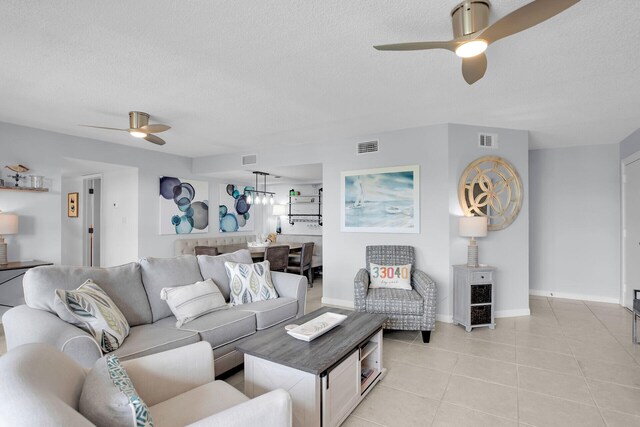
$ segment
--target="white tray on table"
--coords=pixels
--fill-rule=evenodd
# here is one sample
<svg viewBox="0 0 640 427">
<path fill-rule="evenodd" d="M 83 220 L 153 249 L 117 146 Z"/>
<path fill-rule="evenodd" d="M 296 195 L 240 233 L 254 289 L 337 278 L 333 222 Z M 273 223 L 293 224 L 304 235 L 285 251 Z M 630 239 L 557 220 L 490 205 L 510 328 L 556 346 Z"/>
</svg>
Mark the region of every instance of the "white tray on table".
<svg viewBox="0 0 640 427">
<path fill-rule="evenodd" d="M 340 314 L 327 312 L 291 330 L 287 331 L 288 334 L 297 339 L 305 341 L 311 341 L 327 332 L 342 323 L 348 316 Z"/>
</svg>

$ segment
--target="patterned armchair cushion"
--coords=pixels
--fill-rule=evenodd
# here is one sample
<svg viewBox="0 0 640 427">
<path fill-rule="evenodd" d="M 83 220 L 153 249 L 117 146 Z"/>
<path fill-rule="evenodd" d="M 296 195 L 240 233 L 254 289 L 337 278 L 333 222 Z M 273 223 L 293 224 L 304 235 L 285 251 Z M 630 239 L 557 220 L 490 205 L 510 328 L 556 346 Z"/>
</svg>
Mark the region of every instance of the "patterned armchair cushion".
<svg viewBox="0 0 640 427">
<path fill-rule="evenodd" d="M 132 427 L 153 427 L 153 422 L 148 407 L 138 394 L 132 382 L 117 356 L 110 355 L 99 359 L 87 376 L 80 396 L 79 409 L 82 414 L 97 426 Z"/>
<path fill-rule="evenodd" d="M 366 312 L 372 313 L 389 314 L 415 315 L 419 316 L 423 314 L 424 308 L 424 300 L 422 296 L 414 290 L 390 289 L 378 288 L 380 289 L 369 289 L 366 298 Z"/>
</svg>

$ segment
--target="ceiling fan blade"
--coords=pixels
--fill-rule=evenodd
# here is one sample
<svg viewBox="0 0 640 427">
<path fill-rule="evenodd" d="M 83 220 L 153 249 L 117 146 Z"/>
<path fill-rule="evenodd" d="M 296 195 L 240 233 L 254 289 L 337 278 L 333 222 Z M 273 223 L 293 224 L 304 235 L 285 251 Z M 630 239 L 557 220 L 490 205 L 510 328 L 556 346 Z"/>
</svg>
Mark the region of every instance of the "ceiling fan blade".
<svg viewBox="0 0 640 427">
<path fill-rule="evenodd" d="M 111 130 L 124 131 L 128 131 L 128 129 L 123 129 L 108 127 L 97 126 L 89 125 L 80 125 L 78 126 L 87 127 L 101 129 Z"/>
<path fill-rule="evenodd" d="M 170 129 L 171 129 L 171 127 L 167 125 L 161 124 L 153 124 L 149 125 L 141 126 L 138 130 L 148 133 L 158 133 L 166 131 Z"/>
<path fill-rule="evenodd" d="M 505 16 L 489 26 L 480 33 L 477 37 L 491 43 L 534 26 L 544 21 L 549 19 L 567 9 L 581 0 L 535 0 Z"/>
<path fill-rule="evenodd" d="M 150 134 L 148 134 L 144 139 L 155 144 L 160 145 L 164 145 L 166 142 L 162 139 L 154 135 Z"/>
<path fill-rule="evenodd" d="M 396 44 L 378 45 L 374 46 L 375 49 L 383 51 L 410 51 L 417 50 L 440 49 L 444 49 L 452 51 L 456 51 L 455 50 L 459 43 L 453 40 L 449 41 L 425 42 L 402 43 Z"/>
<path fill-rule="evenodd" d="M 473 84 L 484 76 L 487 68 L 487 58 L 484 53 L 474 57 L 468 58 L 463 58 L 462 63 L 462 73 L 465 80 L 469 85 Z"/>
</svg>

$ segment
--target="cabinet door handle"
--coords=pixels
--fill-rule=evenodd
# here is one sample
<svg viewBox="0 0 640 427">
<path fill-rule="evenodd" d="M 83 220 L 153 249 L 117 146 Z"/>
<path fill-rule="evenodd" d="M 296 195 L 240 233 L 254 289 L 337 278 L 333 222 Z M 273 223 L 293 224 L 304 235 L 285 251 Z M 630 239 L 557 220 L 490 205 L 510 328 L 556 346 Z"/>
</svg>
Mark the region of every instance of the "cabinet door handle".
<svg viewBox="0 0 640 427">
<path fill-rule="evenodd" d="M 486 276 L 481 276 L 482 279 L 486 278 L 484 277 Z"/>
</svg>

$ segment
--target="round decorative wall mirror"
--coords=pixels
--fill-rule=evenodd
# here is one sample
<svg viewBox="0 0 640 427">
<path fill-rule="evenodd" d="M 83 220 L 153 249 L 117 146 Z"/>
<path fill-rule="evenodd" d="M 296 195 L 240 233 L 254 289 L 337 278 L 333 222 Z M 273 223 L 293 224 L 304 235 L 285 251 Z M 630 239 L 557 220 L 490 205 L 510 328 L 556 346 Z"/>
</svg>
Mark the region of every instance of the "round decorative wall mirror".
<svg viewBox="0 0 640 427">
<path fill-rule="evenodd" d="M 505 159 L 495 156 L 485 156 L 474 161 L 465 169 L 460 179 L 458 193 L 460 204 L 465 216 L 488 216 L 488 230 L 500 230 L 509 226 L 517 217 L 522 207 L 523 195 L 522 182 L 516 169 Z"/>
</svg>

